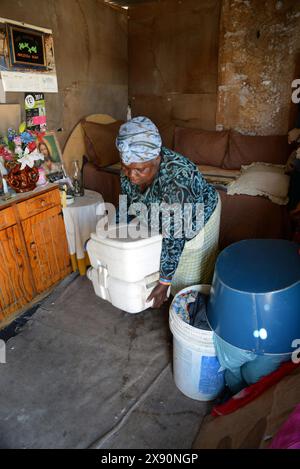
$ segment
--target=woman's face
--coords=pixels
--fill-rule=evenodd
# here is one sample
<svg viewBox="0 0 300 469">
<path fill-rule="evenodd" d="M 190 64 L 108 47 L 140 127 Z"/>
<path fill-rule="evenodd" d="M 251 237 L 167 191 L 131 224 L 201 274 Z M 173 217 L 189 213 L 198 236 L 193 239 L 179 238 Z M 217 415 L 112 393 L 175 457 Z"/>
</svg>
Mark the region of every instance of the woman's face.
<svg viewBox="0 0 300 469">
<path fill-rule="evenodd" d="M 153 160 L 147 162 L 141 163 L 132 163 L 127 165 L 121 162 L 121 166 L 124 173 L 126 177 L 128 177 L 131 182 L 136 185 L 141 186 L 147 186 L 151 184 L 155 177 L 159 167 L 160 161 L 160 156 L 159 156 Z"/>
<path fill-rule="evenodd" d="M 43 157 L 47 157 L 50 158 L 50 155 L 47 147 L 44 143 L 40 143 L 39 147 L 39 151 L 45 156 Z"/>
</svg>

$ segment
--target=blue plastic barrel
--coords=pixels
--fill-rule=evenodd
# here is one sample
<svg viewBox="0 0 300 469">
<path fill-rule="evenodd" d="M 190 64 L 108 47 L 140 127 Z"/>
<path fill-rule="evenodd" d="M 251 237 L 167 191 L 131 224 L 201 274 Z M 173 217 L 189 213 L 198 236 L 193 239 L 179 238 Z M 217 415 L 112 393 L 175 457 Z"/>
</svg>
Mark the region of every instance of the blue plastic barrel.
<svg viewBox="0 0 300 469">
<path fill-rule="evenodd" d="M 286 240 L 252 239 L 241 241 L 229 246 L 221 252 L 217 259 L 207 314 L 209 324 L 216 334 L 228 343 L 241 349 L 252 351 L 258 354 L 282 354 L 294 352 L 293 342 L 300 337 L 300 257 L 299 244 Z"/>
</svg>

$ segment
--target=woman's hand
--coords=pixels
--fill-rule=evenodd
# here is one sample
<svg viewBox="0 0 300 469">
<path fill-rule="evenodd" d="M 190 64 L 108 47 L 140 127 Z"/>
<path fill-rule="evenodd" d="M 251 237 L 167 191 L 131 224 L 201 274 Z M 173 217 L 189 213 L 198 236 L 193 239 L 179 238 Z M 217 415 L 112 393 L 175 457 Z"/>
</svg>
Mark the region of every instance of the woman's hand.
<svg viewBox="0 0 300 469">
<path fill-rule="evenodd" d="M 147 302 L 150 302 L 153 298 L 154 300 L 152 307 L 153 308 L 158 308 L 168 299 L 167 296 L 169 285 L 164 285 L 159 283 L 152 291 L 148 298 L 147 297 Z"/>
</svg>

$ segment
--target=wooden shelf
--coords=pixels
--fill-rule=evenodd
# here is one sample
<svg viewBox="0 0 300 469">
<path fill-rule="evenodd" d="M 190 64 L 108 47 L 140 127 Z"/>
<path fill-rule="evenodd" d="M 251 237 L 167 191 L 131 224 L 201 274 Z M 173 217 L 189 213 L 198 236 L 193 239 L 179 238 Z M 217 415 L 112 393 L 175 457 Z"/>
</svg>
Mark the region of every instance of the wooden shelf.
<svg viewBox="0 0 300 469">
<path fill-rule="evenodd" d="M 41 295 L 71 272 L 71 267 L 64 224 L 60 202 L 60 196 L 58 186 L 54 184 L 49 184 L 28 193 L 20 194 L 6 201 L 0 201 L 0 328 L 6 325 L 25 309 Z"/>
</svg>

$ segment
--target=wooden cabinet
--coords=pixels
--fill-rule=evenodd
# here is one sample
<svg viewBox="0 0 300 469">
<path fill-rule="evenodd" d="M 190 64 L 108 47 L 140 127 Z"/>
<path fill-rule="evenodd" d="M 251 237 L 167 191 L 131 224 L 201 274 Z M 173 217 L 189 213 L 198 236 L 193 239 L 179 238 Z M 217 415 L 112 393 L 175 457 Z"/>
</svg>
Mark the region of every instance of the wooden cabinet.
<svg viewBox="0 0 300 469">
<path fill-rule="evenodd" d="M 60 195 L 56 185 L 43 190 L 41 188 L 37 196 L 35 192 L 17 196 L 12 203 L 0 206 L 0 327 L 12 320 L 20 312 L 36 297 L 47 290 L 71 272 L 70 262 L 63 218 L 60 203 Z"/>
<path fill-rule="evenodd" d="M 11 314 L 20 309 L 33 299 L 33 286 L 30 278 L 30 274 L 26 262 L 26 256 L 24 248 L 22 244 L 18 226 L 16 225 L 0 231 L 0 316 L 0 320 L 4 320 Z"/>
<path fill-rule="evenodd" d="M 64 224 L 60 207 L 54 207 L 44 212 L 29 218 L 22 222 L 22 226 L 26 244 L 34 279 L 35 286 L 38 293 L 42 292 L 58 281 L 69 273 L 69 261 L 68 248 L 65 233 Z"/>
</svg>

